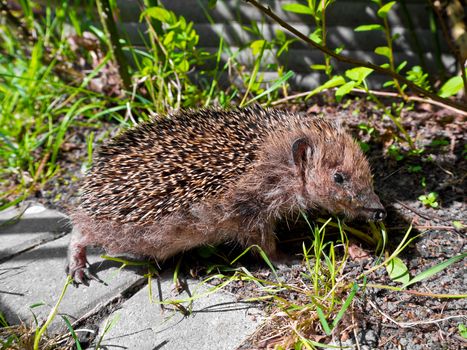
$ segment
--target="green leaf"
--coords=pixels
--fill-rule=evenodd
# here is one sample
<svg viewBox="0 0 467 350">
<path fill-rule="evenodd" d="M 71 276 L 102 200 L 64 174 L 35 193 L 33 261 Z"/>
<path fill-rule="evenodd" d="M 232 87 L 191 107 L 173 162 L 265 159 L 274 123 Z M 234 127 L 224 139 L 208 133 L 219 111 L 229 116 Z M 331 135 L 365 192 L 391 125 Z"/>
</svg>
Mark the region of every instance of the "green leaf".
<svg viewBox="0 0 467 350">
<path fill-rule="evenodd" d="M 403 61 L 396 69 L 396 73 L 397 71 L 398 73 L 407 65 L 407 61 Z"/>
<path fill-rule="evenodd" d="M 265 40 L 254 40 L 250 45 L 250 47 L 252 50 L 253 55 L 257 55 L 262 51 L 265 44 Z"/>
<path fill-rule="evenodd" d="M 338 88 L 335 93 L 337 101 L 340 102 L 343 96 L 344 96 L 350 92 L 354 87 L 356 83 L 354 82 L 356 81 L 350 81 L 343 85 Z"/>
<path fill-rule="evenodd" d="M 394 281 L 400 283 L 404 284 L 409 282 L 410 278 L 409 272 L 407 267 L 401 259 L 397 257 L 395 257 L 386 265 L 386 269 L 390 278 Z"/>
<path fill-rule="evenodd" d="M 35 303 L 29 306 L 29 308 L 32 308 L 30 309 L 38 307 L 45 305 L 45 303 L 43 302 L 37 302 L 39 303 Z"/>
<path fill-rule="evenodd" d="M 382 47 L 377 47 L 374 51 L 376 54 L 384 56 L 388 58 L 390 58 L 391 54 L 389 47 L 385 46 L 380 46 Z"/>
<path fill-rule="evenodd" d="M 147 9 L 141 14 L 140 20 L 144 15 L 148 15 L 148 16 L 165 23 L 169 22 L 171 16 L 169 11 L 163 8 L 159 7 L 151 7 Z"/>
<path fill-rule="evenodd" d="M 324 314 L 322 310 L 318 305 L 316 308 L 316 309 L 320 322 L 326 334 L 329 335 L 333 332 L 332 331 L 330 328 L 329 323 L 328 323 Z"/>
<path fill-rule="evenodd" d="M 245 105 L 247 105 L 274 91 L 287 82 L 290 78 L 294 76 L 294 75 L 293 71 L 289 71 L 277 80 L 267 89 L 247 102 Z"/>
<path fill-rule="evenodd" d="M 175 31 L 169 31 L 163 40 L 164 47 L 165 46 L 167 46 L 174 41 L 175 35 Z"/>
<path fill-rule="evenodd" d="M 361 149 L 364 153 L 367 153 L 370 149 L 370 145 L 369 147 L 368 143 L 359 141 L 358 143 Z"/>
<path fill-rule="evenodd" d="M 455 228 L 459 230 L 461 230 L 465 228 L 465 225 L 460 221 L 453 221 L 452 223 L 454 227 Z"/>
<path fill-rule="evenodd" d="M 354 81 L 359 83 L 363 81 L 367 76 L 373 72 L 373 69 L 365 67 L 355 67 L 357 68 L 350 69 L 345 72 L 345 76 L 350 79 Z"/>
<path fill-rule="evenodd" d="M 211 9 L 215 8 L 216 4 L 217 4 L 217 0 L 209 0 L 208 3 L 208 8 Z"/>
<path fill-rule="evenodd" d="M 301 4 L 297 4 L 293 3 L 294 4 L 284 4 L 282 7 L 283 10 L 296 13 L 302 14 L 313 15 L 313 12 L 311 8 L 307 6 Z"/>
<path fill-rule="evenodd" d="M 395 1 L 391 1 L 383 6 L 378 10 L 377 14 L 380 18 L 384 18 L 387 17 L 387 13 L 391 10 L 392 6 L 397 2 Z"/>
<path fill-rule="evenodd" d="M 443 84 L 439 91 L 438 95 L 441 97 L 446 98 L 454 95 L 458 93 L 463 87 L 463 82 L 461 76 L 456 76 L 451 78 Z"/>
<path fill-rule="evenodd" d="M 74 340 L 75 341 L 75 345 L 77 350 L 82 350 L 82 348 L 77 336 L 70 322 L 65 316 L 61 315 Z"/>
<path fill-rule="evenodd" d="M 459 332 L 461 336 L 465 339 L 467 339 L 467 327 L 463 324 L 459 324 L 458 327 Z"/>
<path fill-rule="evenodd" d="M 345 83 L 345 79 L 341 76 L 337 75 L 338 76 L 334 76 L 329 80 L 322 85 L 317 87 L 306 96 L 305 99 L 307 99 L 312 96 L 324 90 L 325 90 L 338 86 L 342 85 Z"/>
<path fill-rule="evenodd" d="M 322 42 L 322 32 L 321 28 L 317 28 L 315 31 L 308 36 L 311 40 L 319 44 L 323 43 Z"/>
<path fill-rule="evenodd" d="M 286 40 L 286 34 L 281 30 L 276 30 L 275 33 L 278 40 L 282 42 Z"/>
<path fill-rule="evenodd" d="M 440 272 L 445 269 L 452 264 L 463 259 L 467 257 L 467 253 L 463 253 L 463 254 L 458 255 L 451 258 L 426 270 L 422 272 L 403 285 L 402 288 L 406 288 L 408 286 L 421 281 L 430 277 Z"/>
<path fill-rule="evenodd" d="M 357 32 L 371 31 L 375 30 L 379 30 L 384 31 L 384 29 L 382 25 L 378 24 L 371 24 L 367 25 L 361 25 L 355 28 L 354 31 Z"/>
<path fill-rule="evenodd" d="M 345 46 L 341 46 L 339 47 L 338 47 L 333 51 L 337 54 L 339 54 L 343 51 L 344 47 Z"/>
</svg>

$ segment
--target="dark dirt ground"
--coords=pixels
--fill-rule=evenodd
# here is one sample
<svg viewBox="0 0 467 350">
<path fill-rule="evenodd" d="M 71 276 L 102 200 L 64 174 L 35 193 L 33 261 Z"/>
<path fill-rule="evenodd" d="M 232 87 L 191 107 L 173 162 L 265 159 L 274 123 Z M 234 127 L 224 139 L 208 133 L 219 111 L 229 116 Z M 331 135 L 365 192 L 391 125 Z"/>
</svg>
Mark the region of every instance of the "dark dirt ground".
<svg viewBox="0 0 467 350">
<path fill-rule="evenodd" d="M 466 118 L 448 110 L 440 110 L 427 104 L 415 105 L 413 110 L 403 112 L 403 122 L 418 147 L 424 152 L 412 156 L 407 149 L 391 147 L 396 131 L 393 123 L 387 118 L 383 118 L 381 112 L 371 103 L 363 99 L 352 99 L 343 107 L 323 100 L 304 106 L 287 108 L 305 110 L 310 113 L 325 113 L 347 125 L 356 138 L 369 146 L 367 152 L 375 177 L 375 187 L 388 211 L 388 216 L 385 222 L 389 233 L 389 248 L 396 248 L 411 222 L 414 227 L 413 234 L 424 233 L 399 256 L 408 267 L 411 276 L 451 257 L 467 251 L 466 229 L 455 229 L 453 221 L 466 223 L 465 196 L 467 168 L 466 161 Z M 350 312 L 342 321 L 337 331 L 331 338 L 310 334 L 311 339 L 364 349 L 467 349 L 467 339 L 462 338 L 458 329 L 459 324 L 467 325 L 467 299 L 441 299 L 385 290 L 368 288 L 365 292 L 359 292 Z M 85 135 L 89 130 L 81 129 L 70 135 L 60 161 L 63 171 L 61 177 L 35 194 L 36 198 L 48 205 L 67 211 L 76 201 L 79 186 L 73 179 L 82 177 L 81 165 L 85 158 Z M 409 289 L 427 293 L 465 294 L 467 283 L 467 261 L 463 259 L 424 282 L 413 285 Z M 243 345 L 242 349 L 271 349 L 285 339 L 289 331 L 280 319 L 272 318 Z M 376 256 L 373 250 L 361 244 L 363 250 L 369 252 L 366 259 L 353 261 L 347 264 L 345 272 L 352 276 L 357 276 L 374 265 Z M 419 195 L 435 192 L 439 194 L 437 209 L 425 207 L 418 199 Z M 228 287 L 240 296 L 257 295 L 254 285 L 234 285 Z M 293 281 L 304 267 L 298 263 L 280 272 L 286 281 Z M 395 285 L 382 269 L 369 276 L 368 282 Z M 195 257 L 190 257 L 190 271 L 199 270 L 200 278 L 207 277 L 202 275 L 206 261 Z M 265 276 L 271 273 L 263 267 L 252 262 L 248 267 L 251 272 Z M 282 245 L 281 249 L 292 255 L 300 253 L 300 248 Z M 113 130 L 109 134 L 115 134 L 117 126 L 107 123 L 106 128 Z M 368 125 L 375 129 L 370 134 L 363 129 L 362 124 Z M 284 335 L 277 335 L 277 329 L 284 329 Z"/>
</svg>

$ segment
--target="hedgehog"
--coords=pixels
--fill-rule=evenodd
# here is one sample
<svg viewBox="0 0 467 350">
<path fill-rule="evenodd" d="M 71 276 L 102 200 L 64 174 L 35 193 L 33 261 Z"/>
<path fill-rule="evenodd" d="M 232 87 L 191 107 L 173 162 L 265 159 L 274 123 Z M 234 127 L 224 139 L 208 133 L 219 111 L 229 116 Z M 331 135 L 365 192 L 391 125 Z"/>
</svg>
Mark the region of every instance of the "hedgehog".
<svg viewBox="0 0 467 350">
<path fill-rule="evenodd" d="M 126 131 L 102 146 L 82 184 L 80 203 L 71 214 L 73 228 L 68 253 L 67 270 L 76 283 L 87 284 L 90 277 L 86 256 L 86 246 L 100 246 L 112 254 L 125 253 L 154 259 L 159 262 L 195 247 L 231 242 L 246 247 L 256 244 L 273 260 L 281 255 L 277 248 L 275 228 L 279 221 L 309 210 L 318 209 L 350 219 L 359 218 L 371 221 L 379 221 L 385 218 L 386 212 L 374 190 L 370 166 L 359 146 L 340 125 L 320 117 L 255 106 L 228 110 L 210 109 L 181 112 L 147 122 Z"/>
</svg>

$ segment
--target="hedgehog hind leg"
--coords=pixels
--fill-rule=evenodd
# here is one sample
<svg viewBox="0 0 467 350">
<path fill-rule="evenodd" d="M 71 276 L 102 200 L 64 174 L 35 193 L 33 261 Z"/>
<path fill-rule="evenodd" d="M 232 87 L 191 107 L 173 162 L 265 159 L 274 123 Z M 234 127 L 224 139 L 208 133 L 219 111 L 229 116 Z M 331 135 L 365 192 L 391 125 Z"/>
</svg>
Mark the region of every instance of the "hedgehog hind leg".
<svg viewBox="0 0 467 350">
<path fill-rule="evenodd" d="M 269 260 L 277 269 L 281 270 L 287 268 L 291 264 L 298 262 L 296 259 L 291 259 L 289 255 L 288 255 L 280 249 L 278 247 L 277 237 L 273 231 L 258 231 L 250 233 L 250 236 L 247 242 L 243 242 L 243 246 L 250 245 L 258 245 L 264 252 L 267 256 Z M 258 255 L 255 251 L 255 255 Z"/>
<path fill-rule="evenodd" d="M 275 261 L 280 254 L 277 247 L 277 238 L 274 232 L 274 225 L 259 225 L 262 227 L 248 228 L 244 229 L 239 232 L 238 237 L 238 241 L 242 246 L 247 247 L 255 245 L 260 247 L 268 257 L 270 260 Z"/>
<path fill-rule="evenodd" d="M 98 279 L 88 270 L 88 263 L 86 255 L 86 248 L 88 244 L 87 240 L 76 227 L 74 227 L 71 234 L 71 238 L 67 254 L 67 263 L 65 268 L 65 272 L 72 278 L 74 285 L 82 284 L 88 286 L 90 279 Z"/>
<path fill-rule="evenodd" d="M 251 229 L 243 234 L 240 234 L 240 237 L 244 237 L 244 239 L 239 239 L 241 244 L 246 247 L 256 245 L 260 247 L 266 254 L 268 258 L 279 270 L 286 268 L 291 264 L 298 263 L 297 259 L 292 258 L 278 247 L 278 241 L 275 232 L 275 224 L 272 222 L 258 225 L 255 229 Z M 255 251 L 255 255 L 258 255 Z"/>
</svg>

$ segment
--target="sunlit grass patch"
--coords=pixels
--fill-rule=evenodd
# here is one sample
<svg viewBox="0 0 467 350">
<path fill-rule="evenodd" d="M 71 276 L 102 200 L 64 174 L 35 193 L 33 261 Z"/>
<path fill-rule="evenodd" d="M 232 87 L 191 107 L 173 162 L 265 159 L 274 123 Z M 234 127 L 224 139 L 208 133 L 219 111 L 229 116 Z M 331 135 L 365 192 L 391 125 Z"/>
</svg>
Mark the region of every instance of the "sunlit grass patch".
<svg viewBox="0 0 467 350">
<path fill-rule="evenodd" d="M 90 77 L 94 77 L 108 60 L 104 58 L 101 65 L 91 70 L 78 79 L 72 74 L 76 73 L 71 64 L 77 58 L 77 53 L 71 49 L 68 37 L 70 33 L 66 30 L 64 14 L 58 10 L 53 17 L 47 8 L 45 18 L 34 23 L 34 39 L 18 38 L 18 32 L 5 23 L 0 22 L 0 64 L 0 151 L 0 189 L 1 193 L 0 210 L 19 202 L 41 188 L 48 181 L 61 172 L 60 157 L 65 144 L 72 135 L 75 128 L 84 126 L 92 129 L 100 126 L 96 114 L 112 115 L 113 111 L 101 113 L 107 109 L 109 103 L 114 103 L 117 99 L 108 98 L 86 88 Z"/>
</svg>

